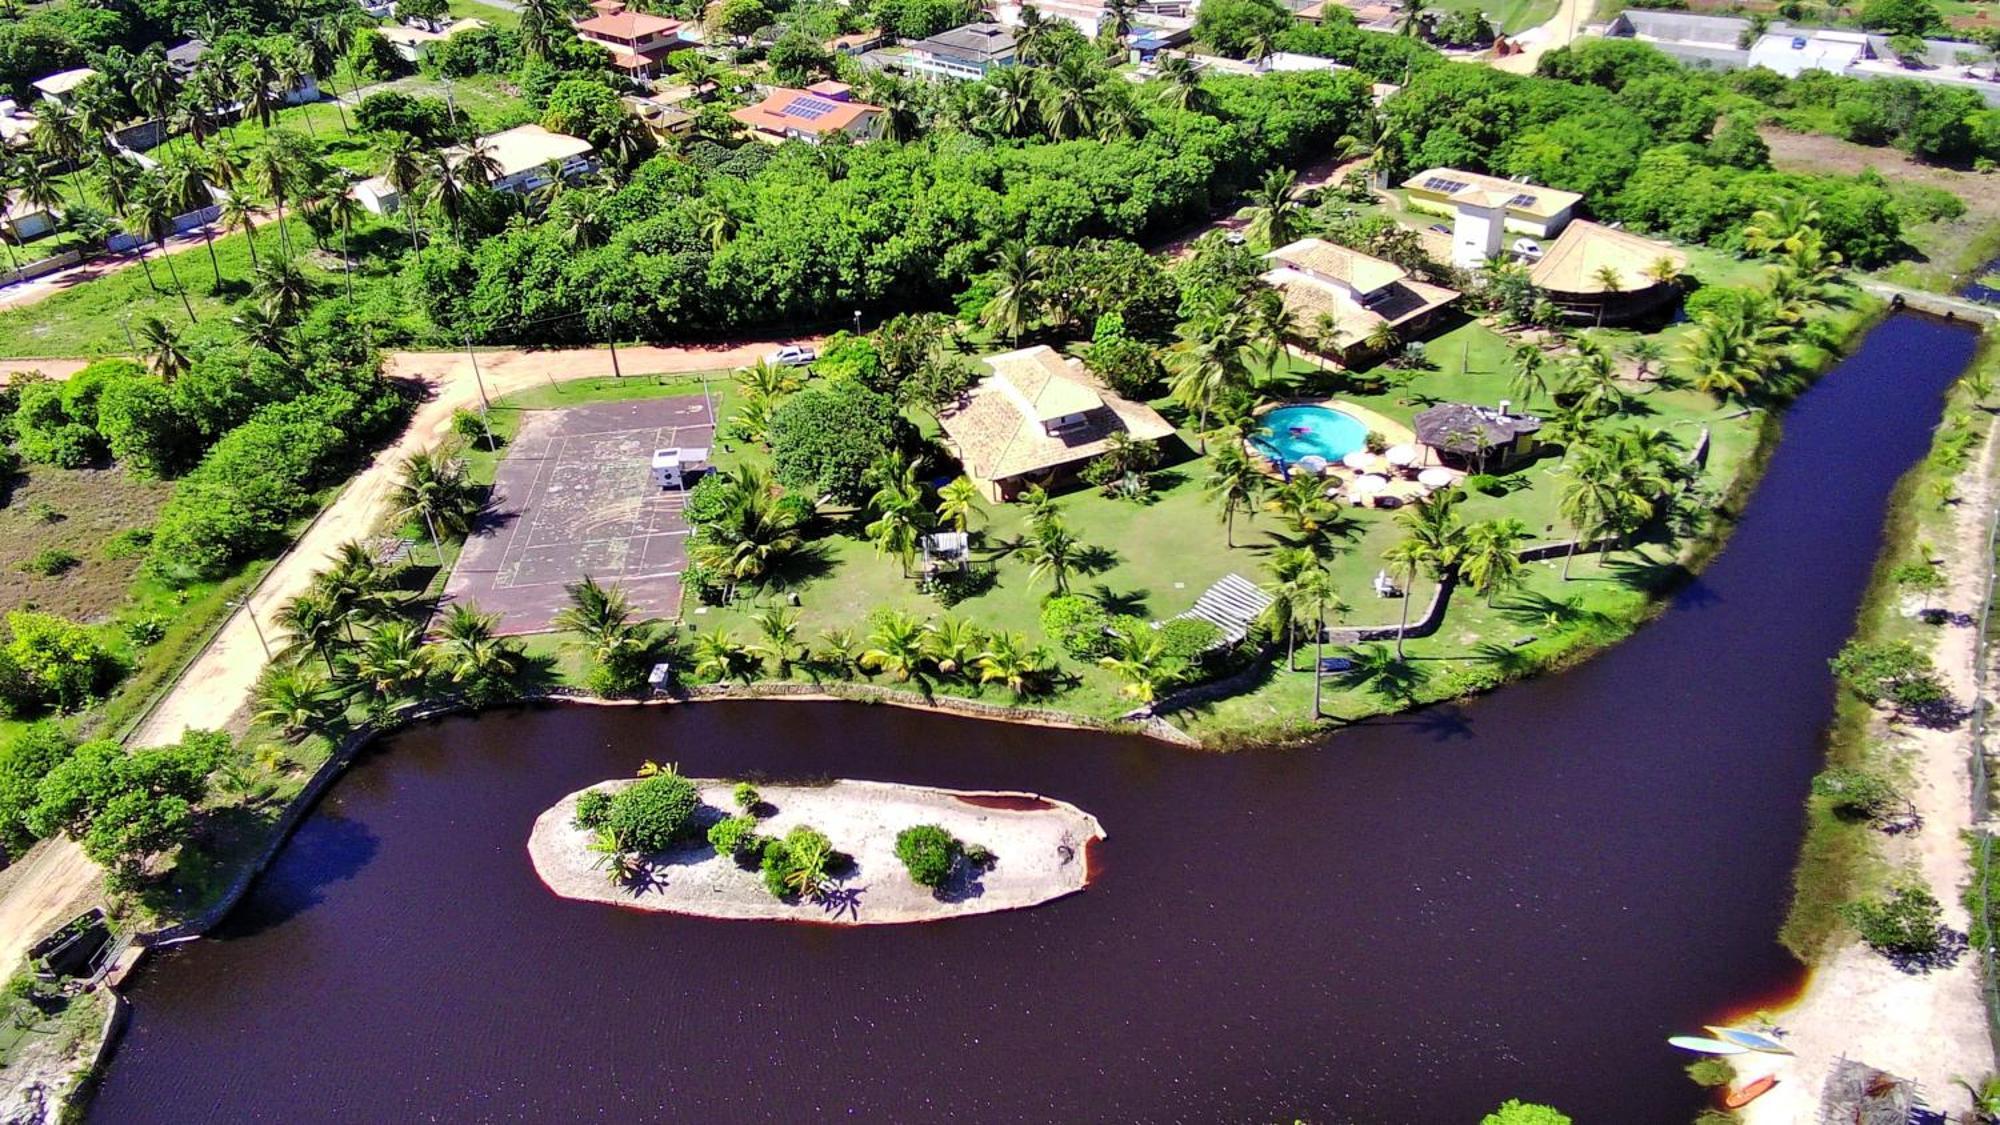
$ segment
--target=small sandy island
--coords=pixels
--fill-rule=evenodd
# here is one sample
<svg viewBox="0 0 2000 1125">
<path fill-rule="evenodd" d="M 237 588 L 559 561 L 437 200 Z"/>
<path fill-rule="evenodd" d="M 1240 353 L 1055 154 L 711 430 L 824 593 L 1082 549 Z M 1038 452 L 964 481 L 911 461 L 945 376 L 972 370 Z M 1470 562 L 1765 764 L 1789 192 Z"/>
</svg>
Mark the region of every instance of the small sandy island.
<svg viewBox="0 0 2000 1125">
<path fill-rule="evenodd" d="M 696 841 L 647 857 L 638 879 L 622 886 L 610 883 L 589 847 L 593 834 L 574 825 L 575 805 L 583 790 L 570 794 L 537 818 L 527 846 L 541 881 L 562 897 L 655 911 L 728 919 L 775 919 L 854 925 L 924 922 L 1038 905 L 1083 889 L 1088 882 L 1087 844 L 1106 835 L 1095 817 L 1067 803 L 1027 793 L 962 791 L 844 779 L 822 786 L 761 785 L 760 833 L 777 837 L 801 823 L 824 832 L 838 851 L 852 858 L 822 899 L 780 900 L 766 890 L 757 870 Z M 938 892 L 915 883 L 894 853 L 895 837 L 904 829 L 923 823 L 940 826 L 969 845 L 980 845 L 992 853 L 994 863 L 981 870 L 962 863 L 954 880 Z M 731 781 L 692 778 L 712 818 L 732 809 Z M 615 792 L 636 782 L 615 779 L 589 788 Z"/>
</svg>

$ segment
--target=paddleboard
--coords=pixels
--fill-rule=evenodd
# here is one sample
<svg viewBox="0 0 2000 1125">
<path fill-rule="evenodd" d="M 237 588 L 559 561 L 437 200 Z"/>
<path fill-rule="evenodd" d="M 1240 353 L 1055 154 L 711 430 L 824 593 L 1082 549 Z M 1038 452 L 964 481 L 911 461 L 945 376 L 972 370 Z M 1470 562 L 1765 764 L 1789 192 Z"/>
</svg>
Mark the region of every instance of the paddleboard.
<svg viewBox="0 0 2000 1125">
<path fill-rule="evenodd" d="M 1771 1035 L 1747 1029 L 1709 1025 L 1705 1029 L 1716 1037 L 1754 1050 L 1768 1053 L 1790 1055 L 1794 1053 L 1791 1049 Z"/>
<path fill-rule="evenodd" d="M 1694 1036 L 1673 1036 L 1666 1041 L 1674 1047 L 1698 1053 L 1717 1055 L 1731 1055 L 1747 1053 L 1750 1048 L 1724 1040 Z"/>
</svg>

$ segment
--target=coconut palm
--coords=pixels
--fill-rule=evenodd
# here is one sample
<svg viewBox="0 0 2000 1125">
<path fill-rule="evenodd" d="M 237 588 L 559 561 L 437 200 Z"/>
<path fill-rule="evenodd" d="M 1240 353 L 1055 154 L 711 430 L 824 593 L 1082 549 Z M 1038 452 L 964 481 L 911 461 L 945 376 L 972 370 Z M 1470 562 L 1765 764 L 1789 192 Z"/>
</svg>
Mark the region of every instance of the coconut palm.
<svg viewBox="0 0 2000 1125">
<path fill-rule="evenodd" d="M 199 163 L 183 156 L 166 160 L 160 166 L 162 190 L 174 209 L 183 212 L 195 212 L 211 207 L 215 201 L 215 194 L 206 172 Z M 199 228 L 211 261 L 213 281 L 209 292 L 214 293 L 221 284 L 220 264 L 213 245 L 213 233 L 209 223 L 203 222 Z"/>
<path fill-rule="evenodd" d="M 634 611 L 627 596 L 619 587 L 602 585 L 592 575 L 586 574 L 578 581 L 567 585 L 565 589 L 569 603 L 552 620 L 556 628 L 577 633 L 587 645 L 593 648 L 616 643 L 624 630 L 632 625 Z"/>
<path fill-rule="evenodd" d="M 285 738 L 297 740 L 312 730 L 330 722 L 340 714 L 338 696 L 322 673 L 311 667 L 275 665 L 266 670 L 258 681 L 254 721 L 279 727 Z"/>
<path fill-rule="evenodd" d="M 1211 461 L 1209 474 L 1204 484 L 1204 490 L 1220 507 L 1225 529 L 1226 546 L 1233 548 L 1233 519 L 1239 510 L 1252 514 L 1266 485 L 1266 476 L 1253 464 L 1239 443 L 1219 448 Z"/>
<path fill-rule="evenodd" d="M 1099 663 L 1124 682 L 1122 692 L 1142 705 L 1149 705 L 1155 701 L 1159 689 L 1172 679 L 1172 671 L 1168 666 L 1164 638 L 1156 631 L 1141 625 L 1127 625 L 1118 629 L 1113 637 L 1111 653 L 1099 659 Z"/>
<path fill-rule="evenodd" d="M 1248 317 L 1240 311 L 1208 309 L 1181 325 L 1179 341 L 1168 351 L 1167 363 L 1172 376 L 1169 389 L 1179 404 L 1198 413 L 1197 431 L 1202 433 L 1200 450 L 1205 453 L 1209 412 L 1216 402 L 1232 391 L 1246 386 L 1250 377 L 1243 356 L 1250 343 L 1251 327 Z"/>
<path fill-rule="evenodd" d="M 938 505 L 936 516 L 939 523 L 961 533 L 967 532 L 971 523 L 984 518 L 982 503 L 976 487 L 968 477 L 959 476 L 938 489 Z"/>
<path fill-rule="evenodd" d="M 1041 83 L 1041 94 L 1038 104 L 1044 129 L 1050 138 L 1057 141 L 1070 140 L 1090 135 L 1096 130 L 1097 123 L 1099 75 L 1088 58 L 1079 53 L 1065 57 L 1053 68 L 1049 70 Z"/>
<path fill-rule="evenodd" d="M 1816 202 L 1806 195 L 1781 196 L 1771 207 L 1754 211 L 1743 231 L 1744 248 L 1752 253 L 1781 253 L 1790 249 L 1805 232 L 1820 226 L 1820 213 Z"/>
<path fill-rule="evenodd" d="M 1524 342 L 1513 349 L 1514 374 L 1509 384 L 1510 391 L 1515 394 L 1524 407 L 1530 404 L 1536 397 L 1548 398 L 1552 389 L 1548 375 L 1549 369 L 1545 353 L 1536 345 Z"/>
<path fill-rule="evenodd" d="M 1609 305 L 1613 296 L 1623 291 L 1623 277 L 1615 266 L 1607 264 L 1594 271 L 1593 278 L 1602 293 L 1597 310 L 1597 326 L 1601 328 Z"/>
<path fill-rule="evenodd" d="M 137 237 L 155 242 L 191 324 L 198 320 L 171 254 L 167 251 L 167 239 L 173 232 L 174 220 L 178 212 L 164 181 L 156 176 L 148 176 L 142 186 L 140 192 L 131 202 L 126 223 L 128 230 Z"/>
<path fill-rule="evenodd" d="M 1572 526 L 1573 536 L 1565 556 L 1562 579 L 1569 581 L 1571 562 L 1580 543 L 1604 536 L 1617 525 L 1620 513 L 1627 509 L 1630 499 L 1609 458 L 1591 455 L 1600 447 L 1587 446 L 1581 449 L 1573 462 L 1565 464 L 1561 471 L 1567 475 L 1558 495 L 1558 509 L 1560 516 Z"/>
<path fill-rule="evenodd" d="M 467 535 L 484 504 L 476 488 L 470 481 L 465 464 L 452 446 L 444 445 L 431 450 L 421 450 L 405 457 L 390 493 L 398 520 L 418 519 L 429 532 L 441 566 L 444 561 L 441 537 Z"/>
<path fill-rule="evenodd" d="M 1250 194 L 1250 205 L 1243 214 L 1249 219 L 1247 237 L 1273 249 L 1290 243 L 1306 210 L 1298 195 L 1296 171 L 1280 166 L 1268 172 L 1260 183 Z"/>
<path fill-rule="evenodd" d="M 747 684 L 763 670 L 761 660 L 751 646 L 735 637 L 731 630 L 723 629 L 695 635 L 692 652 L 695 674 L 702 679 L 714 682 L 735 679 Z"/>
<path fill-rule="evenodd" d="M 245 342 L 255 347 L 284 356 L 289 354 L 290 342 L 286 335 L 287 325 L 272 314 L 266 306 L 259 304 L 247 304 L 229 318 Z"/>
<path fill-rule="evenodd" d="M 347 670 L 363 691 L 373 696 L 377 705 L 386 706 L 419 694 L 431 671 L 432 652 L 424 645 L 422 629 L 413 622 L 391 621 L 378 626 L 356 649 L 347 654 Z"/>
<path fill-rule="evenodd" d="M 811 657 L 814 663 L 844 678 L 851 676 L 857 664 L 860 642 L 851 628 L 829 628 L 821 631 L 813 648 Z"/>
<path fill-rule="evenodd" d="M 1043 689 L 1055 664 L 1054 658 L 1045 647 L 1032 644 L 1023 634 L 1016 632 L 997 632 L 988 636 L 986 647 L 975 660 L 980 682 L 1004 684 L 1017 700 L 1035 694 Z"/>
<path fill-rule="evenodd" d="M 1184 111 L 1199 112 L 1205 103 L 1206 95 L 1200 84 L 1200 69 L 1194 61 L 1183 55 L 1169 55 L 1159 63 L 1158 78 L 1154 86 L 1161 101 L 1170 107 Z"/>
<path fill-rule="evenodd" d="M 351 641 L 351 630 L 345 631 L 348 624 L 335 600 L 322 591 L 310 589 L 289 600 L 274 616 L 275 623 L 290 637 L 287 645 L 280 653 L 280 658 L 296 665 L 316 656 L 323 661 L 329 675 L 336 673 L 336 660 Z"/>
<path fill-rule="evenodd" d="M 59 167 L 80 164 L 92 147 L 75 112 L 67 109 L 52 109 L 37 116 L 35 130 L 30 134 L 32 156 L 24 157 L 21 163 L 32 164 L 39 170 L 46 164 Z M 87 202 L 80 183 L 73 188 L 78 205 Z M 128 168 L 137 169 L 127 162 Z"/>
<path fill-rule="evenodd" d="M 880 616 L 869 633 L 868 646 L 859 656 L 860 665 L 873 672 L 885 673 L 898 682 L 922 681 L 922 665 L 924 654 L 925 626 L 916 617 L 890 610 Z"/>
<path fill-rule="evenodd" d="M 284 130 L 276 130 L 266 134 L 262 142 L 250 155 L 246 171 L 249 180 L 263 197 L 272 201 L 276 209 L 282 247 L 287 258 L 293 253 L 285 220 L 285 206 L 291 195 L 305 156 L 299 137 Z"/>
<path fill-rule="evenodd" d="M 1272 599 L 1262 618 L 1273 634 L 1281 634 L 1285 637 L 1287 653 L 1286 666 L 1288 670 L 1295 670 L 1297 630 L 1302 608 L 1307 604 L 1304 593 L 1309 587 L 1308 573 L 1325 569 L 1325 559 L 1306 547 L 1288 546 L 1274 550 L 1265 562 L 1270 579 L 1264 588 Z"/>
<path fill-rule="evenodd" d="M 179 332 L 170 324 L 158 316 L 148 314 L 135 325 L 135 337 L 141 345 L 141 351 L 151 369 L 166 383 L 171 383 L 186 372 L 190 362 L 181 341 Z"/>
<path fill-rule="evenodd" d="M 760 359 L 735 373 L 734 380 L 746 394 L 760 396 L 766 399 L 777 399 L 797 391 L 804 384 L 796 368 L 772 363 L 765 359 Z"/>
<path fill-rule="evenodd" d="M 805 529 L 813 517 L 810 505 L 778 497 L 768 470 L 745 464 L 734 471 L 719 515 L 706 526 L 703 541 L 694 548 L 695 561 L 723 576 L 731 597 L 737 582 L 760 581 L 803 545 Z"/>
<path fill-rule="evenodd" d="M 1324 648 L 1329 613 L 1344 608 L 1332 576 L 1327 570 L 1315 568 L 1303 572 L 1299 578 L 1296 595 L 1299 600 L 1313 608 L 1315 616 L 1314 645 L 1314 688 L 1312 717 L 1316 721 L 1323 716 Z"/>
<path fill-rule="evenodd" d="M 386 185 L 397 194 L 399 204 L 405 211 L 413 251 L 418 250 L 420 246 L 415 202 L 426 176 L 425 151 L 418 139 L 403 133 L 395 133 L 391 142 L 384 168 L 383 178 Z"/>
<path fill-rule="evenodd" d="M 272 316 L 281 323 L 296 324 L 312 297 L 313 286 L 298 263 L 290 258 L 265 259 L 253 272 L 252 291 Z"/>
<path fill-rule="evenodd" d="M 365 546 L 350 540 L 336 550 L 331 566 L 315 575 L 315 588 L 328 598 L 350 641 L 355 640 L 354 625 L 359 622 L 382 620 L 398 612 L 402 606 L 402 599 L 393 586 L 393 573 L 380 565 Z"/>
<path fill-rule="evenodd" d="M 942 621 L 927 624 L 923 643 L 926 657 L 941 676 L 950 677 L 970 674 L 976 661 L 986 647 L 983 631 L 973 622 L 947 616 Z"/>
<path fill-rule="evenodd" d="M 466 184 L 488 187 L 502 174 L 502 168 L 489 141 L 480 140 L 466 145 L 462 155 L 453 166 L 458 178 Z"/>
<path fill-rule="evenodd" d="M 474 603 L 454 603 L 440 627 L 436 664 L 454 684 L 466 684 L 475 697 L 490 694 L 512 677 L 519 668 L 520 653 L 511 643 L 496 635 L 500 615 L 480 612 Z"/>
<path fill-rule="evenodd" d="M 1035 531 L 1026 548 L 1025 555 L 1030 564 L 1030 581 L 1038 581 L 1045 577 L 1050 579 L 1055 595 L 1067 594 L 1069 586 L 1069 577 L 1081 566 L 1084 547 L 1058 520 L 1050 520 Z"/>
<path fill-rule="evenodd" d="M 758 640 L 751 646 L 753 652 L 771 662 L 779 678 L 789 677 L 793 666 L 805 658 L 807 648 L 799 638 L 799 610 L 780 606 L 767 606 L 752 615 L 751 622 L 758 634 Z"/>
<path fill-rule="evenodd" d="M 1518 519 L 1509 517 L 1483 521 L 1470 525 L 1466 530 L 1464 548 L 1458 564 L 1460 574 L 1480 592 L 1490 607 L 1496 595 L 1519 586 L 1526 578 L 1525 564 L 1520 560 L 1520 549 L 1533 536 L 1526 524 Z"/>
<path fill-rule="evenodd" d="M 994 272 L 997 282 L 994 293 L 981 312 L 982 323 L 1007 337 L 1014 344 L 1023 333 L 1034 327 L 1039 314 L 1040 290 L 1043 273 L 1039 257 L 1023 241 L 1016 239 L 1003 243 L 997 253 Z"/>
<path fill-rule="evenodd" d="M 1405 659 L 1404 641 L 1407 631 L 1410 606 L 1414 599 L 1416 578 L 1434 565 L 1434 558 L 1428 546 L 1416 538 L 1406 536 L 1390 546 L 1382 556 L 1392 573 L 1401 577 L 1403 590 L 1401 616 L 1396 637 L 1395 655 L 1399 661 Z"/>
</svg>

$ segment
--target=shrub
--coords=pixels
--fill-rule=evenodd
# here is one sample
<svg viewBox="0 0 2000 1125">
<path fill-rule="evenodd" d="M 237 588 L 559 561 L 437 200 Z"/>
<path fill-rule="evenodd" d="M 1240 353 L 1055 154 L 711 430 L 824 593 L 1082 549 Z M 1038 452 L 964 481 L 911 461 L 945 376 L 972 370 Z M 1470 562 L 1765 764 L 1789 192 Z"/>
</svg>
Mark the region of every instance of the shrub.
<svg viewBox="0 0 2000 1125">
<path fill-rule="evenodd" d="M 761 795 L 755 786 L 748 782 L 738 782 L 732 790 L 732 800 L 737 807 L 746 813 L 753 813 L 762 803 Z"/>
<path fill-rule="evenodd" d="M 1463 485 L 1466 489 L 1490 496 L 1499 496 L 1505 493 L 1505 485 L 1497 476 L 1481 473 L 1467 476 L 1463 481 Z"/>
<path fill-rule="evenodd" d="M 593 789 L 580 794 L 576 802 L 573 824 L 580 829 L 595 830 L 605 827 L 609 824 L 614 797 L 607 791 Z"/>
<path fill-rule="evenodd" d="M 830 841 L 823 833 L 809 826 L 801 825 L 793 828 L 781 839 L 767 840 L 763 847 L 761 863 L 762 877 L 766 887 L 775 897 L 786 898 L 817 894 L 825 883 L 834 854 Z"/>
<path fill-rule="evenodd" d="M 488 430 L 485 420 L 478 412 L 464 408 L 459 408 L 453 413 L 450 425 L 452 433 L 470 446 L 476 443 L 481 446 L 486 446 Z"/>
<path fill-rule="evenodd" d="M 1079 660 L 1094 661 L 1108 654 L 1114 641 L 1108 632 L 1109 617 L 1097 602 L 1078 595 L 1061 595 L 1049 599 L 1042 608 L 1040 622 L 1044 633 L 1072 657 Z"/>
<path fill-rule="evenodd" d="M 46 548 L 19 564 L 23 571 L 48 577 L 58 576 L 81 564 L 81 560 L 75 553 L 59 548 Z"/>
<path fill-rule="evenodd" d="M 104 740 L 84 744 L 48 772 L 37 785 L 37 800 L 27 819 L 30 830 L 43 836 L 59 830 L 81 843 L 86 854 L 107 869 L 113 887 L 130 886 L 143 871 L 147 857 L 169 851 L 186 839 L 193 826 L 193 805 L 207 793 L 207 778 L 232 748 L 228 735 L 212 731 L 190 731 L 174 746 L 128 753 L 116 741 Z"/>
<path fill-rule="evenodd" d="M 1940 933 L 1943 915 L 1941 905 L 1928 888 L 1918 885 L 1907 885 L 1896 889 L 1887 899 L 1847 903 L 1842 908 L 1842 915 L 1872 948 L 1891 957 L 1920 957 L 1935 953 L 1940 947 Z"/>
<path fill-rule="evenodd" d="M 38 785 L 47 774 L 69 758 L 76 748 L 76 743 L 56 724 L 43 722 L 30 726 L 0 748 L 0 843 L 4 843 L 10 855 L 18 855 L 27 842 L 36 837 L 28 825 L 28 815 L 36 804 Z"/>
<path fill-rule="evenodd" d="M 684 515 L 689 524 L 697 527 L 711 525 L 722 519 L 732 506 L 731 497 L 735 494 L 730 482 L 718 473 L 707 473 L 687 492 L 683 508 Z"/>
<path fill-rule="evenodd" d="M 1888 700 L 1903 708 L 1917 708 L 1942 702 L 1947 696 L 1930 657 L 1906 641 L 1871 642 L 1850 641 L 1830 663 L 1838 678 L 1861 699 L 1872 704 Z"/>
<path fill-rule="evenodd" d="M 724 818 L 710 827 L 707 833 L 707 839 L 719 855 L 736 857 L 762 853 L 766 842 L 757 834 L 758 823 L 755 818 L 747 815 L 738 815 Z"/>
<path fill-rule="evenodd" d="M 1094 344 L 1085 356 L 1085 365 L 1115 392 L 1124 397 L 1141 400 L 1152 397 L 1159 389 L 1163 368 L 1153 349 L 1144 343 L 1120 335 Z"/>
<path fill-rule="evenodd" d="M 942 887 L 949 878 L 963 851 L 963 844 L 943 828 L 935 825 L 919 825 L 902 830 L 896 837 L 894 852 L 917 884 L 934 889 Z"/>
<path fill-rule="evenodd" d="M 1727 1085 L 1734 1080 L 1735 1072 L 1733 1066 L 1724 1059 L 1710 1057 L 1699 1060 L 1685 1068 L 1691 1079 L 1698 1085 L 1709 1088 Z"/>
<path fill-rule="evenodd" d="M 1550 1106 L 1510 1099 L 1495 1111 L 1484 1116 L 1480 1125 L 1571 1125 L 1572 1118 Z"/>
<path fill-rule="evenodd" d="M 619 792 L 611 801 L 607 825 L 623 847 L 639 853 L 659 852 L 669 846 L 688 829 L 699 803 L 698 793 L 693 783 L 673 772 L 661 772 Z"/>
<path fill-rule="evenodd" d="M 127 622 L 123 628 L 124 634 L 131 643 L 139 647 L 147 647 L 157 643 L 164 638 L 167 630 L 167 620 L 160 615 L 153 614 Z"/>
<path fill-rule="evenodd" d="M 863 479 L 871 465 L 903 445 L 906 425 L 892 400 L 854 381 L 809 386 L 783 400 L 772 413 L 767 431 L 777 477 L 786 487 L 803 490 L 810 496 L 830 496 L 845 503 L 861 502 L 869 493 Z"/>
<path fill-rule="evenodd" d="M 1166 621 L 1158 632 L 1162 645 L 1162 654 L 1166 661 L 1191 666 L 1198 664 L 1207 653 L 1222 641 L 1222 632 L 1212 623 L 1194 618 L 1178 618 Z M 1140 628 L 1148 627 L 1142 622 Z"/>
<path fill-rule="evenodd" d="M 152 543 L 153 534 L 150 528 L 131 528 L 116 533 L 105 541 L 100 551 L 103 558 L 114 561 L 135 557 L 145 553 Z"/>
<path fill-rule="evenodd" d="M 75 709 L 103 690 L 116 675 L 117 664 L 90 628 L 50 614 L 17 610 L 6 617 L 12 638 L 0 655 L 0 701 L 17 713 L 45 708 Z"/>
<path fill-rule="evenodd" d="M 1812 780 L 1812 792 L 1827 801 L 1830 808 L 1839 815 L 1855 818 L 1872 818 L 1879 815 L 1897 799 L 1896 790 L 1890 782 L 1877 774 L 1853 768 L 1832 768 L 1818 775 Z"/>
<path fill-rule="evenodd" d="M 63 384 L 48 382 L 35 382 L 22 387 L 13 420 L 18 450 L 26 460 L 71 469 L 84 468 L 104 455 L 104 446 L 95 429 L 86 421 L 70 414 L 64 403 Z"/>
</svg>

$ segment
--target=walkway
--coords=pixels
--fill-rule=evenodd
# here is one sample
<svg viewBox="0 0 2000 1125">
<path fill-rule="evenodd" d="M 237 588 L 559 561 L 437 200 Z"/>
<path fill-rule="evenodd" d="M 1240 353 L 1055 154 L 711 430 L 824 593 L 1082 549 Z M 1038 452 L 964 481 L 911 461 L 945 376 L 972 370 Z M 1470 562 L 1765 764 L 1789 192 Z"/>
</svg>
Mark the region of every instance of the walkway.
<svg viewBox="0 0 2000 1125">
<path fill-rule="evenodd" d="M 1580 37 L 1584 21 L 1590 17 L 1594 0 L 1562 0 L 1551 19 L 1514 37 L 1513 41 L 1525 48 L 1523 52 L 1490 62 L 1494 69 L 1519 74 L 1532 74 L 1542 54 L 1549 50 L 1565 46 Z"/>
<path fill-rule="evenodd" d="M 1979 324 L 1990 324 L 2000 322 L 2000 311 L 1991 306 L 1960 297 L 1946 295 L 1875 280 L 1860 280 L 1857 285 L 1864 291 L 1893 302 L 1900 298 L 1909 309 L 1929 314 L 1970 320 Z"/>
</svg>

